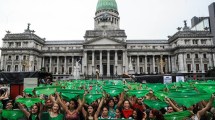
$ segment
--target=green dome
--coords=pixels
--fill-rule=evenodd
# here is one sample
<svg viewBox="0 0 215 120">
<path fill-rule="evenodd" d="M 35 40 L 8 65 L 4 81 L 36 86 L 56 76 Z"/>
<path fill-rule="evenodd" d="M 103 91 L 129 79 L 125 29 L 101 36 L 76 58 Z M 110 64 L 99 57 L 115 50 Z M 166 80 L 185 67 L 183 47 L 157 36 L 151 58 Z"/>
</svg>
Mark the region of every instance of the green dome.
<svg viewBox="0 0 215 120">
<path fill-rule="evenodd" d="M 96 12 L 100 10 L 113 10 L 117 11 L 117 4 L 115 0 L 99 0 L 97 4 Z"/>
</svg>

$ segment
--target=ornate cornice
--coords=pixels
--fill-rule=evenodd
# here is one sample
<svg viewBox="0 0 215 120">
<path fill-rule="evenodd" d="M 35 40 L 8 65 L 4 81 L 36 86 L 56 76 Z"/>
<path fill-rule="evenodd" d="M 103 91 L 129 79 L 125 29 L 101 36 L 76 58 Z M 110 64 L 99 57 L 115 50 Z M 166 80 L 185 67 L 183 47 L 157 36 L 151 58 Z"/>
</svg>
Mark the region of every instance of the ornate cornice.
<svg viewBox="0 0 215 120">
<path fill-rule="evenodd" d="M 199 38 L 208 37 L 212 38 L 214 36 L 209 32 L 211 31 L 179 31 L 176 33 L 171 37 L 170 37 L 168 41 L 170 42 L 168 43 L 170 43 L 179 38 Z"/>
<path fill-rule="evenodd" d="M 67 51 L 63 50 L 43 50 L 40 52 L 45 53 L 82 53 L 84 51 L 82 50 L 76 50 L 72 49 L 74 50 L 65 50 Z"/>
<path fill-rule="evenodd" d="M 8 40 L 34 40 L 42 44 L 46 43 L 44 42 L 46 41 L 35 34 L 29 33 L 17 33 L 15 34 L 6 34 L 4 38 L 2 39 L 3 41 Z"/>
<path fill-rule="evenodd" d="M 83 45 L 87 45 L 94 42 L 98 41 L 105 38 L 113 41 L 118 43 L 122 45 L 126 45 L 126 42 L 124 42 L 121 40 L 116 39 L 112 37 L 104 36 L 100 37 L 98 37 L 91 40 L 87 41 L 84 42 Z"/>
<path fill-rule="evenodd" d="M 30 51 L 28 50 L 34 51 L 40 53 L 41 53 L 41 51 L 35 48 L 25 47 L 18 48 L 8 47 L 1 47 L 0 50 L 3 50 L 1 51 L 5 50 L 9 51 L 8 50 L 16 51 L 15 50 L 17 51 L 24 50 Z"/>
</svg>

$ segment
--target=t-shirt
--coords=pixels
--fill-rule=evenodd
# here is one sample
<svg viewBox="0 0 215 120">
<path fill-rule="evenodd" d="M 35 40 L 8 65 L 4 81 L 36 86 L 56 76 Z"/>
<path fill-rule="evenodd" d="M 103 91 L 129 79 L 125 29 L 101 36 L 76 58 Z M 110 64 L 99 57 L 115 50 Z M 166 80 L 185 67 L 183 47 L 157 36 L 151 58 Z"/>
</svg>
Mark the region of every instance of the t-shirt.
<svg viewBox="0 0 215 120">
<path fill-rule="evenodd" d="M 63 114 L 57 114 L 59 115 L 55 117 L 51 117 L 49 114 L 49 120 L 63 120 L 64 117 Z"/>
</svg>

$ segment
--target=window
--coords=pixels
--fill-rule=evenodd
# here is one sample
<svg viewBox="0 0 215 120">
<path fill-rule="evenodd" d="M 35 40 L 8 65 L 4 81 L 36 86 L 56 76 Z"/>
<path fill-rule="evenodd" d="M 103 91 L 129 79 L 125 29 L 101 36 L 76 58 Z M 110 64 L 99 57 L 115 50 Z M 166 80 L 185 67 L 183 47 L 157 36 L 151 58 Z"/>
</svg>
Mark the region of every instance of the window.
<svg viewBox="0 0 215 120">
<path fill-rule="evenodd" d="M 96 56 L 96 60 L 99 60 L 100 58 L 100 56 Z"/>
<path fill-rule="evenodd" d="M 185 40 L 185 44 L 188 45 L 190 41 L 191 40 Z"/>
<path fill-rule="evenodd" d="M 15 65 L 15 70 L 17 73 L 18 69 L 18 65 Z"/>
<path fill-rule="evenodd" d="M 198 58 L 198 54 L 195 54 L 195 58 Z"/>
<path fill-rule="evenodd" d="M 55 50 L 59 50 L 59 47 L 55 47 Z"/>
<path fill-rule="evenodd" d="M 19 56 L 16 56 L 16 60 L 19 60 Z"/>
<path fill-rule="evenodd" d="M 206 64 L 204 64 L 204 68 L 205 72 L 208 71 L 208 65 Z"/>
<path fill-rule="evenodd" d="M 16 42 L 16 47 L 20 47 L 21 46 L 21 42 Z"/>
<path fill-rule="evenodd" d="M 72 63 L 72 58 L 70 58 L 69 61 L 69 63 Z"/>
<path fill-rule="evenodd" d="M 110 60 L 114 60 L 114 56 L 110 56 Z"/>
<path fill-rule="evenodd" d="M 26 60 L 26 56 L 23 56 L 23 60 Z"/>
<path fill-rule="evenodd" d="M 8 56 L 8 60 L 11 60 L 11 56 Z"/>
<path fill-rule="evenodd" d="M 28 46 L 28 42 L 23 42 L 23 46 L 27 47 Z"/>
<path fill-rule="evenodd" d="M 206 44 L 206 39 L 202 39 L 201 42 L 201 44 Z"/>
<path fill-rule="evenodd" d="M 9 64 L 7 67 L 7 71 L 9 72 L 11 68 L 11 66 Z"/>
<path fill-rule="evenodd" d="M 9 42 L 8 45 L 9 47 L 13 47 L 13 42 Z"/>
<path fill-rule="evenodd" d="M 54 72 L 55 73 L 57 73 L 57 67 L 55 67 Z M 50 70 L 50 72 L 51 72 L 51 71 Z"/>
<path fill-rule="evenodd" d="M 207 55 L 205 54 L 203 54 L 203 58 L 207 58 Z"/>
<path fill-rule="evenodd" d="M 134 49 L 135 47 L 136 46 L 131 46 L 131 49 Z"/>
<path fill-rule="evenodd" d="M 25 71 L 25 65 L 22 66 L 22 71 Z"/>
<path fill-rule="evenodd" d="M 147 62 L 150 62 L 150 58 L 147 58 Z"/>
<path fill-rule="evenodd" d="M 69 67 L 69 74 L 73 73 L 72 72 L 72 67 Z"/>
<path fill-rule="evenodd" d="M 89 56 L 89 60 L 92 60 L 92 56 Z"/>
<path fill-rule="evenodd" d="M 199 64 L 196 64 L 196 71 L 199 71 Z"/>
<path fill-rule="evenodd" d="M 143 62 L 143 58 L 141 57 L 139 59 L 141 64 Z"/>
<path fill-rule="evenodd" d="M 197 44 L 196 45 L 198 44 L 198 40 L 194 39 L 196 40 L 193 40 L 193 44 Z"/>
<path fill-rule="evenodd" d="M 120 54 L 118 57 L 118 60 L 122 60 L 122 56 Z"/>
<path fill-rule="evenodd" d="M 153 46 L 153 49 L 157 48 L 155 47 L 157 46 Z"/>
<path fill-rule="evenodd" d="M 52 47 L 48 47 L 48 50 L 52 50 Z"/>
<path fill-rule="evenodd" d="M 187 58 L 190 58 L 190 54 L 187 54 Z"/>
<path fill-rule="evenodd" d="M 191 70 L 191 64 L 187 64 L 187 69 L 189 73 Z"/>
</svg>

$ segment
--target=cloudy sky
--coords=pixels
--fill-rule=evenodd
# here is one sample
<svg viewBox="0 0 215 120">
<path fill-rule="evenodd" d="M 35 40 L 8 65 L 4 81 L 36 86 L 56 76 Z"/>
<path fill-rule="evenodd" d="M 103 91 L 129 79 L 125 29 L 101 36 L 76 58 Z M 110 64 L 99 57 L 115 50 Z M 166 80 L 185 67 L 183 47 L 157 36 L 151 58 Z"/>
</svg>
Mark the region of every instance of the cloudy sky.
<svg viewBox="0 0 215 120">
<path fill-rule="evenodd" d="M 90 30 L 94 29 L 94 21 L 93 19 L 95 15 L 96 5 L 98 0 L 0 0 L 0 38 L 3 38 L 6 32 L 4 31 L 9 30 L 13 33 L 22 33 L 27 27 L 27 23 L 31 23 L 30 28 L 36 31 L 37 35 L 48 40 L 82 40 L 86 30 Z M 208 5 L 215 1 L 213 0 L 116 0 L 118 4 L 118 9 L 120 16 L 120 28 L 125 30 L 128 37 L 128 39 L 167 39 L 167 36 L 173 34 L 177 31 L 176 28 L 183 25 L 183 21 L 187 20 L 189 26 L 190 24 L 190 19 L 194 16 L 208 16 Z"/>
</svg>

